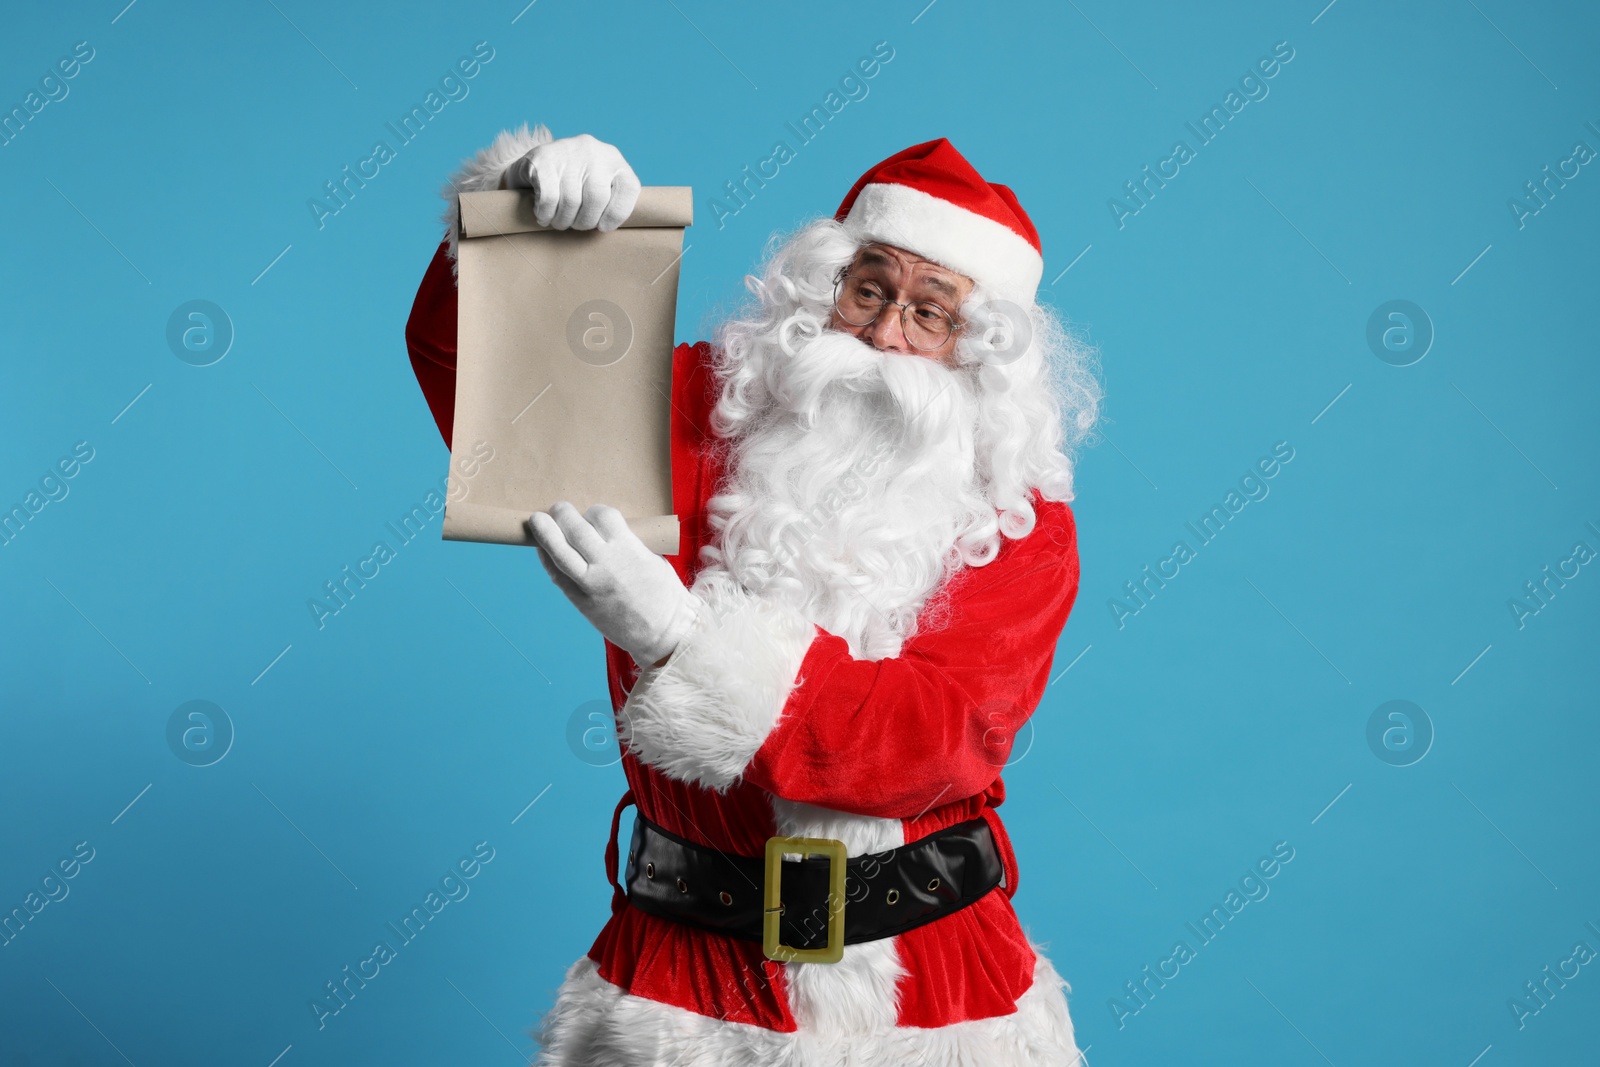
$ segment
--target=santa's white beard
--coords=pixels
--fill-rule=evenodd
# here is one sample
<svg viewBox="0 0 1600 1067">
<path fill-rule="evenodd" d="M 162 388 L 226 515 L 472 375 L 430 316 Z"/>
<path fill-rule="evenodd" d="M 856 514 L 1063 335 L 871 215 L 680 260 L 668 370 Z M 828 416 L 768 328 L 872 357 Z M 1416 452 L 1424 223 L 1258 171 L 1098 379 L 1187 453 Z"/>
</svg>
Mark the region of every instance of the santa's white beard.
<svg viewBox="0 0 1600 1067">
<path fill-rule="evenodd" d="M 880 352 L 850 335 L 790 319 L 769 337 L 766 385 L 775 402 L 756 426 L 733 442 L 726 478 L 708 505 L 714 540 L 705 551 L 709 567 L 724 567 L 750 592 L 784 599 L 821 628 L 846 639 L 855 657 L 874 660 L 898 654 L 930 597 L 964 562 L 987 563 L 985 549 L 972 546 L 993 541 L 995 509 L 985 496 L 975 461 L 976 380 L 969 370 L 951 369 L 926 356 Z"/>
</svg>

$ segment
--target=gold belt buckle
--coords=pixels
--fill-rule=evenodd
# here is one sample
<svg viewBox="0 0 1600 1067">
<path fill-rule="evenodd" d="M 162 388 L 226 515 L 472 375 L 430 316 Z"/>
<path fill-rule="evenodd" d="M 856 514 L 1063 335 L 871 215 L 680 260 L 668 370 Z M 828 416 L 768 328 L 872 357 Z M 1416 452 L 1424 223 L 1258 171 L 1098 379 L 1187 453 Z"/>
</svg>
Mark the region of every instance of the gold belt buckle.
<svg viewBox="0 0 1600 1067">
<path fill-rule="evenodd" d="M 763 919 L 763 946 L 766 957 L 779 962 L 804 962 L 835 963 L 842 959 L 844 951 L 844 920 L 846 868 L 846 848 L 842 840 L 817 838 L 774 836 L 767 840 L 765 850 L 764 904 Z M 829 861 L 828 934 L 827 947 L 817 949 L 804 949 L 782 944 L 780 938 L 780 916 L 784 909 L 781 899 L 781 871 L 784 853 L 825 856 Z"/>
</svg>

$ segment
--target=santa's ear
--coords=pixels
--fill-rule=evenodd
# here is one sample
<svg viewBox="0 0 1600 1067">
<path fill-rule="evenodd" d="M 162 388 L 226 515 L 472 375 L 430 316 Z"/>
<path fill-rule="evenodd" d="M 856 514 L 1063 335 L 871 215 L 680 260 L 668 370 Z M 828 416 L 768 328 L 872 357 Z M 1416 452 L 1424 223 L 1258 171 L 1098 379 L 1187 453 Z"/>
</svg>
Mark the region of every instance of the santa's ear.
<svg viewBox="0 0 1600 1067">
<path fill-rule="evenodd" d="M 530 128 L 525 123 L 516 129 L 502 131 L 492 143 L 464 162 L 446 181 L 439 194 L 448 204 L 441 218 L 445 225 L 450 257 L 454 272 L 460 232 L 459 211 L 459 195 L 463 193 L 497 189 L 502 175 L 507 167 L 538 145 L 550 142 L 554 138 L 543 123 Z"/>
</svg>

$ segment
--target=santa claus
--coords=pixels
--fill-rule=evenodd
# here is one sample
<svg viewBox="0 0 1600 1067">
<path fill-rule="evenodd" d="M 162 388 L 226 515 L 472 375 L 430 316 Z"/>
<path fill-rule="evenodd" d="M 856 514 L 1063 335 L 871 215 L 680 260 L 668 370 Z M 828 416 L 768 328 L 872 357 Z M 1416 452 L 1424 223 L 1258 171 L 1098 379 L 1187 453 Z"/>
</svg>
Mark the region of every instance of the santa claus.
<svg viewBox="0 0 1600 1067">
<path fill-rule="evenodd" d="M 1043 266 L 1038 233 L 1008 187 L 986 182 L 946 139 L 901 151 L 866 171 L 833 214 L 774 244 L 744 311 L 703 342 L 673 351 L 671 462 L 681 553 L 654 556 L 611 507 L 558 504 L 528 519 L 540 561 L 555 584 L 602 634 L 628 789 L 615 811 L 605 865 L 614 887 L 611 916 L 588 953 L 571 967 L 539 1032 L 545 1065 L 1070 1065 L 1079 1059 L 1061 976 L 1024 931 L 1012 906 L 1019 872 L 998 808 L 1014 739 L 1039 702 L 1078 586 L 1071 452 L 1093 428 L 1100 396 L 1089 351 L 1035 297 Z M 447 444 L 452 424 L 457 308 L 455 195 L 490 188 L 530 188 L 540 224 L 611 231 L 632 211 L 640 183 L 616 149 L 587 135 L 557 140 L 527 127 L 503 133 L 446 185 L 448 232 L 424 278 L 406 331 L 413 367 Z M 625 863 L 616 840 L 621 813 L 638 807 Z"/>
</svg>

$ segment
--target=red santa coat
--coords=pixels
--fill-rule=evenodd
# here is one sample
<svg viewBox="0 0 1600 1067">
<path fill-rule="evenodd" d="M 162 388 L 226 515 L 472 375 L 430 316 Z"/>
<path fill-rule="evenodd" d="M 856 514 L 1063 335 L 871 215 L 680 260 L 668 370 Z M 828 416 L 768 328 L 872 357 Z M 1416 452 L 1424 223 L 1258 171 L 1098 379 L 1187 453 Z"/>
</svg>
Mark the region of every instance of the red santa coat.
<svg viewBox="0 0 1600 1067">
<path fill-rule="evenodd" d="M 605 642 L 610 698 L 623 715 L 623 771 L 638 811 L 675 834 L 717 849 L 759 858 L 768 837 L 782 832 L 844 838 L 851 855 L 897 845 L 978 816 L 989 822 L 1005 860 L 1005 883 L 962 911 L 884 941 L 849 947 L 840 964 L 779 964 L 766 960 L 760 945 L 691 928 L 639 911 L 615 890 L 612 915 L 585 958 L 575 964 L 546 1023 L 545 1045 L 566 1043 L 575 1063 L 661 1054 L 664 1046 L 636 1031 L 658 1027 L 703 1054 L 705 1043 L 729 1045 L 728 1061 L 787 1058 L 807 1027 L 893 1026 L 881 1053 L 942 1063 L 977 1053 L 996 1063 L 1069 1062 L 1076 1054 L 1059 976 L 1028 940 L 1011 905 L 1019 877 L 1008 836 L 995 811 L 1006 796 L 1000 774 L 1017 732 L 1037 705 L 1048 680 L 1056 643 L 1076 597 L 1079 569 L 1072 509 L 1034 494 L 1037 527 L 1022 540 L 1007 540 L 992 563 L 954 576 L 937 625 L 920 629 L 892 659 L 856 660 L 843 638 L 734 589 L 707 588 L 719 624 L 695 630 L 664 667 L 640 669 L 629 654 Z M 667 558 L 686 585 L 694 586 L 707 537 L 706 505 L 721 475 L 709 417 L 716 398 L 706 342 L 675 348 L 672 372 L 671 464 L 682 551 Z M 448 243 L 440 246 L 422 281 L 406 331 L 412 365 L 442 435 L 449 444 L 453 414 L 457 301 Z M 682 1009 L 655 1019 L 651 1005 Z M 607 873 L 617 872 L 614 839 Z"/>
</svg>

